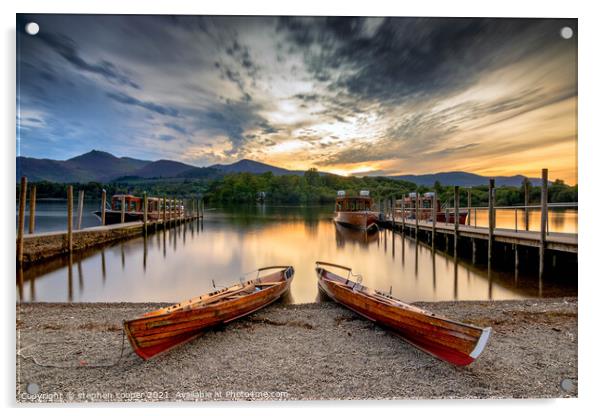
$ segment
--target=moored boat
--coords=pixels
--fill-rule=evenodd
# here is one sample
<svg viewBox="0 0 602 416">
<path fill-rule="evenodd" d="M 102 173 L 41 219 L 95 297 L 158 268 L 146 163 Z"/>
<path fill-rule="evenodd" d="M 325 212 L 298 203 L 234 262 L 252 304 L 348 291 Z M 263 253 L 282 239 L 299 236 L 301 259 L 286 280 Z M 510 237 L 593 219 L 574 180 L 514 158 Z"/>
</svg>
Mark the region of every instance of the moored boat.
<svg viewBox="0 0 602 416">
<path fill-rule="evenodd" d="M 483 351 L 491 332 L 491 328 L 483 328 L 449 319 L 445 317 L 431 313 L 420 308 L 405 303 L 387 294 L 367 288 L 361 285 L 361 276 L 353 274 L 350 268 L 332 263 L 316 262 L 316 269 L 319 289 L 332 299 L 365 317 L 392 330 L 414 346 L 440 359 L 459 366 L 464 366 L 473 362 Z M 346 272 L 346 277 L 339 276 L 325 267 L 340 269 Z M 356 281 L 351 280 L 356 277 Z"/>
<path fill-rule="evenodd" d="M 335 216 L 334 221 L 339 224 L 356 229 L 365 230 L 377 229 L 378 219 L 378 213 L 373 210 L 373 200 L 370 196 L 369 191 L 361 190 L 359 196 L 346 196 L 345 191 L 338 191 L 335 206 Z"/>
<path fill-rule="evenodd" d="M 124 321 L 124 330 L 133 349 L 140 357 L 146 360 L 165 352 L 198 336 L 207 328 L 232 321 L 264 307 L 277 300 L 288 291 L 294 274 L 293 266 L 272 266 L 258 269 L 256 277 L 252 280 L 242 281 L 232 286 L 209 293 L 165 308 L 150 312 L 136 319 Z"/>
<path fill-rule="evenodd" d="M 130 222 L 143 221 L 144 213 L 143 198 L 128 194 L 112 196 L 110 205 L 105 211 L 105 224 L 108 225 L 122 223 L 122 207 L 123 205 L 123 222 Z M 148 202 L 147 215 L 149 221 L 154 221 L 162 218 L 163 203 L 161 198 L 151 197 L 147 197 Z M 165 208 L 166 212 L 166 218 L 170 219 L 181 217 L 183 213 L 183 207 L 179 203 L 173 204 L 172 200 L 167 200 Z M 100 210 L 93 212 L 97 218 L 101 219 L 102 213 Z"/>
<path fill-rule="evenodd" d="M 401 200 L 396 201 L 396 207 L 399 213 L 402 205 L 404 208 L 401 213 L 406 219 L 415 220 L 417 216 L 420 221 L 432 221 L 433 214 L 432 213 L 433 204 L 435 204 L 436 222 L 443 222 L 449 224 L 455 224 L 455 216 L 453 208 L 448 207 L 446 202 L 444 205 L 436 196 L 434 192 L 427 192 L 423 194 L 412 192 L 403 198 L 403 205 Z M 469 212 L 465 209 L 460 209 L 458 213 L 458 223 L 465 226 Z"/>
</svg>

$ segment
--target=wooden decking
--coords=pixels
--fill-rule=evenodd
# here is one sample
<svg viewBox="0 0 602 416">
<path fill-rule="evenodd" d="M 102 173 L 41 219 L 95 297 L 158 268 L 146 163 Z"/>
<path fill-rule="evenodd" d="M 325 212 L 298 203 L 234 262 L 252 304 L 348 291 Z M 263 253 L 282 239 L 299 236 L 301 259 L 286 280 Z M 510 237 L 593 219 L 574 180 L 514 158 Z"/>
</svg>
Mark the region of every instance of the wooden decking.
<svg viewBox="0 0 602 416">
<path fill-rule="evenodd" d="M 532 247 L 539 247 L 541 243 L 540 240 L 541 235 L 540 231 L 532 231 L 504 229 L 496 228 L 493 233 L 493 239 L 497 242 Z M 561 233 L 551 232 L 546 235 L 546 249 L 572 253 L 578 253 L 578 235 L 571 233 Z M 473 238 L 477 239 L 488 240 L 489 236 L 489 230 L 485 227 L 478 227 L 463 225 L 458 225 L 458 238 Z M 397 219 L 394 222 L 389 219 L 382 222 L 380 227 L 400 229 L 404 227 L 412 230 L 416 230 L 416 221 L 412 219 L 407 219 L 404 225 L 401 220 Z M 437 222 L 435 226 L 435 232 L 438 234 L 451 235 L 455 234 L 454 224 Z M 419 231 L 432 232 L 433 226 L 432 221 L 418 221 L 418 227 Z"/>
</svg>

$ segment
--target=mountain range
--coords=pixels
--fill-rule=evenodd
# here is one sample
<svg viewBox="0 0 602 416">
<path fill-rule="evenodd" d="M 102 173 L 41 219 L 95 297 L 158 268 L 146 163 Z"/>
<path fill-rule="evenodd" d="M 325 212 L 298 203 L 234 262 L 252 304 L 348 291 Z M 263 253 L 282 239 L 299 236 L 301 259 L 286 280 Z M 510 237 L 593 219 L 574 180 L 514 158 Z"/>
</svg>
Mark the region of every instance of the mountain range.
<svg viewBox="0 0 602 416">
<path fill-rule="evenodd" d="M 30 182 L 46 181 L 68 183 L 81 183 L 93 181 L 100 182 L 133 179 L 153 179 L 170 178 L 193 179 L 208 179 L 215 178 L 231 173 L 243 173 L 260 174 L 271 171 L 274 175 L 302 175 L 304 171 L 288 170 L 248 159 L 244 159 L 228 165 L 218 164 L 206 167 L 198 167 L 175 161 L 169 160 L 148 161 L 125 157 L 118 157 L 106 152 L 93 150 L 89 152 L 64 161 L 48 159 L 40 159 L 28 157 L 17 157 L 17 181 L 22 176 L 26 176 Z M 488 177 L 466 172 L 443 172 L 434 174 L 387 176 L 392 179 L 402 180 L 415 183 L 419 185 L 431 186 L 437 181 L 443 185 L 475 186 L 488 184 Z M 519 175 L 513 176 L 496 176 L 496 186 L 520 186 L 525 176 Z M 542 181 L 538 178 L 530 178 L 531 183 L 537 187 Z"/>
</svg>

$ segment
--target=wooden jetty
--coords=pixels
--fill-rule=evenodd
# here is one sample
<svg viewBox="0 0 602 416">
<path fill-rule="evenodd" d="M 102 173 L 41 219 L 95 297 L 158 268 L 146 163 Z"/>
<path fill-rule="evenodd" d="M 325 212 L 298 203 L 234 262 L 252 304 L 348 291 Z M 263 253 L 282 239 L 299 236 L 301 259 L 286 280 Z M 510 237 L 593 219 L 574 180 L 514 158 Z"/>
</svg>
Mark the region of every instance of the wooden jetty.
<svg viewBox="0 0 602 416">
<path fill-rule="evenodd" d="M 475 262 L 478 241 L 485 241 L 487 245 L 487 263 L 490 268 L 494 255 L 494 245 L 510 246 L 515 254 L 515 266 L 518 268 L 519 248 L 534 248 L 538 250 L 539 264 L 539 277 L 543 277 L 546 253 L 551 252 L 578 254 L 578 233 L 549 232 L 548 214 L 549 208 L 577 208 L 577 203 L 565 203 L 549 204 L 547 200 L 548 176 L 548 169 L 542 169 L 542 187 L 540 204 L 535 205 L 495 207 L 495 179 L 489 180 L 488 203 L 486 207 L 471 207 L 470 188 L 468 192 L 467 207 L 459 207 L 459 186 L 454 186 L 453 222 L 431 221 L 438 216 L 433 208 L 426 208 L 432 212 L 426 220 L 424 215 L 419 215 L 421 209 L 418 202 L 415 207 L 404 207 L 404 197 L 397 202 L 393 197 L 383 205 L 388 208 L 381 214 L 380 227 L 414 235 L 418 239 L 426 239 L 434 247 L 437 240 L 443 237 L 447 248 L 449 240 L 453 238 L 453 252 L 456 257 L 459 242 L 472 244 L 472 261 Z M 514 229 L 496 227 L 496 214 L 497 210 L 515 210 L 515 225 Z M 528 212 L 540 211 L 541 223 L 538 231 L 529 231 Z M 463 225 L 458 223 L 459 213 L 474 214 L 474 224 Z M 487 211 L 487 224 L 476 226 L 477 211 Z M 518 228 L 518 211 L 525 212 L 525 230 Z M 524 199 L 528 202 L 528 196 Z"/>
<path fill-rule="evenodd" d="M 125 222 L 125 207 L 121 211 L 121 223 L 105 225 L 106 213 L 106 191 L 102 190 L 100 218 L 101 225 L 95 227 L 81 228 L 83 212 L 84 194 L 83 190 L 79 190 L 76 223 L 74 228 L 73 203 L 73 186 L 67 186 L 67 201 L 66 230 L 61 231 L 34 233 L 35 223 L 36 191 L 33 187 L 30 194 L 29 209 L 29 234 L 24 234 L 27 190 L 27 178 L 23 177 L 21 183 L 17 232 L 17 265 L 21 267 L 28 264 L 48 260 L 59 256 L 70 255 L 76 252 L 98 247 L 121 240 L 141 236 L 145 236 L 149 233 L 178 226 L 193 221 L 202 221 L 204 214 L 204 205 L 202 200 L 196 199 L 179 199 L 175 198 L 168 200 L 166 196 L 159 198 L 154 198 L 154 201 L 163 201 L 162 212 L 150 219 L 148 214 L 149 198 L 145 192 L 142 198 L 143 202 L 142 206 L 143 212 L 142 220 Z M 177 207 L 182 207 L 177 210 L 171 207 Z"/>
</svg>

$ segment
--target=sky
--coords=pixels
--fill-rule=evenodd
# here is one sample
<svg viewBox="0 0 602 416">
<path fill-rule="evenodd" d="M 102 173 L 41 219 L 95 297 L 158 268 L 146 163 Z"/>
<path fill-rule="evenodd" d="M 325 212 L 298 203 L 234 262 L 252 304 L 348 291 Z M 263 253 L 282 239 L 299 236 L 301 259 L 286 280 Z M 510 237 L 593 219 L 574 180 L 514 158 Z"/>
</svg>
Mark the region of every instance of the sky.
<svg viewBox="0 0 602 416">
<path fill-rule="evenodd" d="M 463 171 L 486 175 L 515 175 L 539 176 L 542 168 L 549 168 L 550 176 L 574 185 L 577 181 L 577 19 L 386 18 L 305 17 L 69 15 L 17 15 L 17 154 L 23 156 L 64 160 L 95 149 L 145 160 L 171 159 L 198 166 L 233 162 L 246 158 L 294 170 L 311 168 L 344 175 L 389 175 Z M 25 24 L 33 21 L 39 24 L 40 32 L 33 36 L 24 31 Z M 563 27 L 572 28 L 573 36 L 567 39 L 560 34 Z"/>
</svg>

